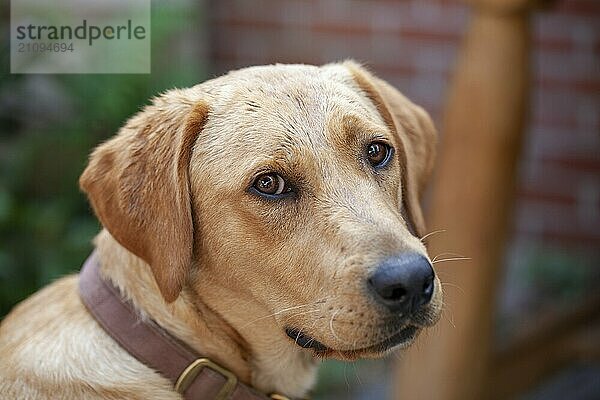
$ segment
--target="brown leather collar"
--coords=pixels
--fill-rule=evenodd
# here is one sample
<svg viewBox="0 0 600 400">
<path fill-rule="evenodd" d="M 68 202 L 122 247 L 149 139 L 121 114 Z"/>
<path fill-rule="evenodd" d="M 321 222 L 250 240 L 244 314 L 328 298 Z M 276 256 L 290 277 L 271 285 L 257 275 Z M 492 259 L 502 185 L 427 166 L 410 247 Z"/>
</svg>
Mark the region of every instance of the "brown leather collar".
<svg viewBox="0 0 600 400">
<path fill-rule="evenodd" d="M 99 272 L 100 266 L 95 250 L 86 261 L 80 273 L 79 284 L 79 294 L 87 309 L 107 333 L 122 347 L 142 363 L 151 368 L 170 380 L 178 392 L 187 400 L 226 400 L 258 400 L 279 399 L 286 400 L 285 396 L 275 394 L 267 396 L 238 381 L 234 374 L 207 358 L 201 357 L 186 345 L 171 335 L 152 320 L 141 318 L 130 301 L 126 300 L 112 283 L 101 278 Z"/>
</svg>

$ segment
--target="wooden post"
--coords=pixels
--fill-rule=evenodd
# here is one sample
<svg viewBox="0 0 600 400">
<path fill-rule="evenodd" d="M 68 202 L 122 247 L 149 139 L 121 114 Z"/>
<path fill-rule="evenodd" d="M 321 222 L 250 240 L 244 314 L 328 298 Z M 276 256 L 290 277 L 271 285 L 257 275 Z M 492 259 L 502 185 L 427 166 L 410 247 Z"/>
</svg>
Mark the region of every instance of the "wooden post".
<svg viewBox="0 0 600 400">
<path fill-rule="evenodd" d="M 530 4 L 524 0 L 472 0 L 473 12 L 469 28 L 455 74 L 445 112 L 439 158 L 434 178 L 428 225 L 431 230 L 444 229 L 444 233 L 431 236 L 429 249 L 432 257 L 447 251 L 469 257 L 472 261 L 439 262 L 434 265 L 443 283 L 445 308 L 441 321 L 430 332 L 426 332 L 399 362 L 395 387 L 395 399 L 473 400 L 484 398 L 482 388 L 487 377 L 491 353 L 492 327 L 497 286 L 515 189 L 516 166 L 521 146 L 528 99 L 530 67 Z"/>
<path fill-rule="evenodd" d="M 590 293 L 589 298 L 564 310 L 556 310 L 532 317 L 532 323 L 528 328 L 518 333 L 515 338 L 502 349 L 495 349 L 495 353 L 492 359 L 492 368 L 482 398 L 489 400 L 499 400 L 510 399 L 534 385 L 539 383 L 543 377 L 570 363 L 600 361 L 600 294 Z"/>
</svg>

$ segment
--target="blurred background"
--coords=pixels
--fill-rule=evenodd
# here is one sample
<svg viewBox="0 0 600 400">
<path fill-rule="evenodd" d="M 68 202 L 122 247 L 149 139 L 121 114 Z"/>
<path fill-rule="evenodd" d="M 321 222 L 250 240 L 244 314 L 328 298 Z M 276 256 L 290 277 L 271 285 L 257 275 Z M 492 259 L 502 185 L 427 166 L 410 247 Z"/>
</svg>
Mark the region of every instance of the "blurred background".
<svg viewBox="0 0 600 400">
<path fill-rule="evenodd" d="M 189 86 L 239 67 L 279 62 L 319 64 L 354 57 L 430 112 L 442 136 L 440 152 L 444 153 L 444 117 L 451 83 L 473 11 L 459 0 L 238 0 L 152 2 L 152 73 L 148 75 L 18 75 L 9 73 L 9 3 L 0 4 L 2 30 L 0 74 L 0 317 L 4 316 L 14 305 L 44 285 L 65 274 L 77 271 L 91 249 L 91 239 L 100 228 L 76 182 L 92 147 L 111 135 L 153 95 L 170 88 Z M 493 291 L 493 308 L 489 311 L 493 334 L 485 354 L 512 348 L 513 342 L 525 336 L 523 355 L 536 346 L 540 349 L 527 365 L 551 365 L 505 396 L 526 399 L 600 399 L 600 354 L 591 342 L 599 338 L 597 297 L 600 278 L 600 5 L 597 0 L 563 0 L 536 11 L 514 11 L 529 14 L 531 46 L 527 48 L 531 68 L 520 145 L 515 146 L 515 180 L 507 207 L 506 232 L 488 238 L 499 251 L 492 282 L 480 283 Z M 391 399 L 404 376 L 399 354 L 386 360 L 352 363 L 325 362 L 315 399 Z M 554 332 L 576 328 L 581 351 L 548 361 L 539 336 L 526 336 L 543 321 L 549 321 Z M 463 261 L 443 263 L 438 268 L 441 278 L 450 277 Z M 426 377 L 436 365 L 436 357 L 423 353 L 421 360 L 430 359 L 421 373 Z M 545 344 L 554 350 L 565 343 L 562 336 Z M 486 371 L 497 368 L 491 356 Z M 430 232 L 448 228 L 429 224 Z M 453 318 L 450 304 L 445 319 Z M 486 268 L 473 260 L 472 268 Z M 505 59 L 506 68 L 511 68 L 513 60 Z M 416 356 L 426 345 L 417 344 Z M 435 235 L 453 235 L 452 231 Z"/>
</svg>

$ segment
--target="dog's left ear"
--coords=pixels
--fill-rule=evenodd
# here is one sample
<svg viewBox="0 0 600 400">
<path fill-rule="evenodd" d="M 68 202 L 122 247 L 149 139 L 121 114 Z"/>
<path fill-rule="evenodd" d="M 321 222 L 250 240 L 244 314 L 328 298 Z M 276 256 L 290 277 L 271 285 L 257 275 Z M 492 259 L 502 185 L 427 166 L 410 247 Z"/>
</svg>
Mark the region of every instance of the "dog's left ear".
<svg viewBox="0 0 600 400">
<path fill-rule="evenodd" d="M 355 62 L 348 61 L 343 64 L 349 69 L 355 81 L 359 87 L 376 107 L 388 127 L 399 139 L 403 148 L 398 149 L 399 156 L 403 158 L 402 183 L 402 199 L 408 219 L 407 223 L 415 235 L 422 237 L 425 233 L 425 225 L 423 213 L 420 204 L 420 200 L 433 166 L 436 144 L 436 132 L 432 120 L 424 110 L 410 101 L 397 90 L 386 82 L 374 76 L 364 68 Z"/>
<path fill-rule="evenodd" d="M 173 100 L 163 96 L 128 121 L 118 134 L 96 148 L 90 158 L 89 164 L 80 178 L 80 186 L 88 196 L 95 212 L 102 224 L 122 246 L 148 263 L 163 297 L 168 303 L 174 301 L 178 296 L 186 280 L 193 255 L 193 222 L 190 190 L 189 167 L 193 146 L 207 119 L 208 107 L 204 102 L 195 103 L 185 102 L 175 96 Z"/>
</svg>

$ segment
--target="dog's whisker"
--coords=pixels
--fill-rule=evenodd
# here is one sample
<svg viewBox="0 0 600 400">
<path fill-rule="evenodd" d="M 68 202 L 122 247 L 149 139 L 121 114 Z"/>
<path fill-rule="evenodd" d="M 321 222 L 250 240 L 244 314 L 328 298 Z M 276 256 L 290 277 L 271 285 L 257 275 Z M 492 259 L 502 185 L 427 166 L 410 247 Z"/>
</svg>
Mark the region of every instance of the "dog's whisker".
<svg viewBox="0 0 600 400">
<path fill-rule="evenodd" d="M 453 287 L 457 289 L 464 295 L 465 293 L 464 289 L 458 285 L 452 283 L 446 282 L 441 282 L 441 286 L 444 287 L 444 286 Z"/>
<path fill-rule="evenodd" d="M 399 351 L 394 351 L 392 354 L 395 359 L 400 362 L 403 360 Z"/>
<path fill-rule="evenodd" d="M 310 314 L 312 313 L 319 312 L 322 310 L 316 309 L 314 310 L 310 310 L 302 312 L 297 313 L 290 315 L 290 317 L 294 317 L 302 315 Z"/>
<path fill-rule="evenodd" d="M 442 317 L 445 318 L 448 323 L 455 329 L 456 329 L 456 326 L 451 315 L 450 316 L 446 313 L 450 311 L 446 311 L 448 310 L 444 308 L 442 311 Z"/>
<path fill-rule="evenodd" d="M 335 332 L 333 325 L 334 320 L 336 315 L 338 314 L 340 310 L 338 308 L 332 315 L 329 322 L 329 327 L 332 334 L 337 340 L 343 343 L 346 343 L 340 338 L 339 338 Z"/>
<path fill-rule="evenodd" d="M 464 255 L 452 252 L 444 252 L 437 254 L 432 260 L 432 261 L 436 261 L 439 257 L 443 256 L 462 257 L 466 257 Z"/>
<path fill-rule="evenodd" d="M 346 296 L 352 298 L 361 298 L 361 299 L 365 296 L 362 294 L 358 293 L 340 292 L 336 294 L 339 296 Z"/>
<path fill-rule="evenodd" d="M 355 375 L 359 384 L 359 386 L 361 386 L 363 385 L 358 372 L 358 367 L 357 369 L 356 363 L 352 363 L 352 364 L 354 368 Z"/>
<path fill-rule="evenodd" d="M 432 264 L 440 263 L 441 262 L 454 261 L 467 260 L 471 260 L 471 258 L 469 257 L 455 257 L 451 258 L 441 259 L 433 261 L 432 260 Z"/>
<path fill-rule="evenodd" d="M 298 342 L 298 341 L 301 335 L 302 335 L 302 331 L 301 329 L 299 330 L 298 331 L 297 335 L 295 339 L 295 343 L 297 346 Z"/>
<path fill-rule="evenodd" d="M 347 363 L 344 363 L 344 378 L 346 383 L 347 389 L 349 392 L 350 390 L 350 385 L 347 375 L 346 367 L 347 369 Z M 339 352 L 338 353 L 341 357 L 341 353 Z"/>
<path fill-rule="evenodd" d="M 427 239 L 427 238 L 436 234 L 446 232 L 446 230 L 444 229 L 439 229 L 441 230 L 436 230 L 428 233 L 424 235 L 424 236 L 420 238 L 421 243 L 422 242 Z"/>
<path fill-rule="evenodd" d="M 456 325 L 454 323 L 448 316 L 444 316 L 444 317 L 448 323 L 452 326 L 452 328 L 456 329 Z"/>
<path fill-rule="evenodd" d="M 272 317 L 282 314 L 289 311 L 315 305 L 321 303 L 313 302 L 312 303 L 308 303 L 291 307 L 286 308 L 270 314 L 268 315 L 263 316 L 256 319 L 248 322 L 239 329 L 242 329 L 256 322 Z"/>
<path fill-rule="evenodd" d="M 303 334 L 303 330 L 301 329 L 299 329 L 295 340 L 296 345 L 298 345 L 298 341 L 299 339 Z"/>
<path fill-rule="evenodd" d="M 312 310 L 311 310 L 295 313 L 290 315 L 290 317 L 293 317 L 307 314 L 319 312 L 322 310 L 316 309 Z M 274 315 L 270 315 L 268 316 L 259 318 L 259 319 L 249 322 L 241 327 L 239 328 L 242 329 L 243 329 L 254 323 L 272 316 Z"/>
</svg>

